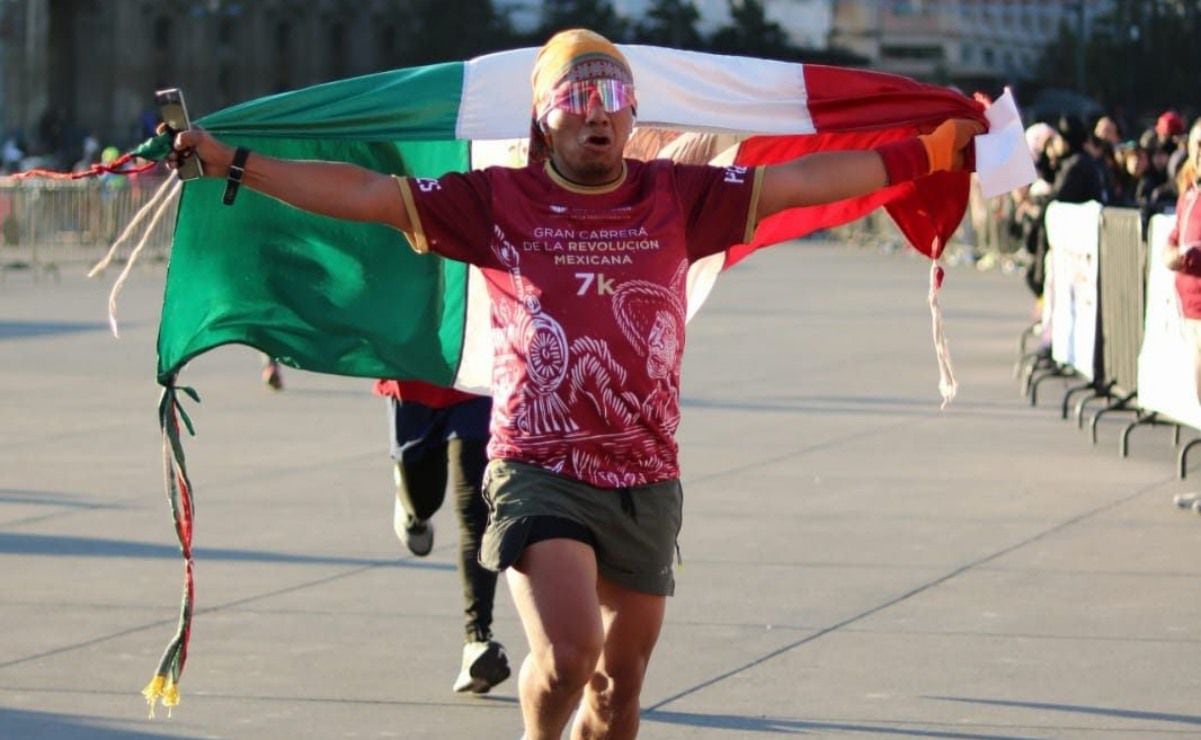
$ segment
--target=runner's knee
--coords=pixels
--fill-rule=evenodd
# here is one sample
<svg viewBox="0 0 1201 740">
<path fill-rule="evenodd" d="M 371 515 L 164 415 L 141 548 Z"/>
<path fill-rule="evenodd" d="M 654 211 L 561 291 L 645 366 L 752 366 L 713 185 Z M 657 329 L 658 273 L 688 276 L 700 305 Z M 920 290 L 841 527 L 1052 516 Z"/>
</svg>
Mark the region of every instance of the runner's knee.
<svg viewBox="0 0 1201 740">
<path fill-rule="evenodd" d="M 596 671 L 591 678 L 589 684 L 588 700 L 592 711 L 607 724 L 614 722 L 632 712 L 637 712 L 639 708 L 639 700 L 645 668 L 645 662 L 642 669 L 619 673 Z"/>
<path fill-rule="evenodd" d="M 571 643 L 562 643 L 551 646 L 535 658 L 548 690 L 554 692 L 574 692 L 584 687 L 593 675 L 601 652 L 601 641 L 578 640 Z"/>
</svg>

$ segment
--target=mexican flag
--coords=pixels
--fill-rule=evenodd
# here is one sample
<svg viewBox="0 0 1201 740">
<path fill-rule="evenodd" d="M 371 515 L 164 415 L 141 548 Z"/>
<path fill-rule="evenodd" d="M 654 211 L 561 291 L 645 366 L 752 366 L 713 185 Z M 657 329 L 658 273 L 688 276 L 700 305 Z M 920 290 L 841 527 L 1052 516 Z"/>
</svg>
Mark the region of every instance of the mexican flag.
<svg viewBox="0 0 1201 740">
<path fill-rule="evenodd" d="M 375 378 L 415 379 L 487 392 L 491 358 L 488 306 L 481 276 L 466 264 L 414 253 L 400 233 L 386 226 L 345 222 L 302 212 L 243 187 L 234 208 L 221 205 L 224 182 L 204 178 L 183 185 L 168 273 L 159 335 L 157 376 L 165 391 L 160 406 L 168 495 L 185 564 L 185 585 L 179 625 L 144 693 L 150 703 L 178 704 L 178 681 L 186 660 L 193 602 L 192 493 L 181 442 L 181 425 L 191 428 L 178 394 L 197 395 L 176 382 L 182 366 L 198 355 L 226 343 L 250 344 L 290 366 L 316 372 Z M 348 161 L 385 173 L 429 177 L 489 164 L 521 165 L 521 142 L 528 136 L 532 95 L 529 80 L 536 49 L 522 49 L 456 63 L 397 70 L 339 81 L 251 101 L 203 117 L 196 122 L 229 144 L 280 157 Z M 865 148 L 930 130 L 949 117 L 985 119 L 983 105 L 952 90 L 881 73 L 626 45 L 638 90 L 640 127 L 730 135 L 734 143 L 715 157 L 715 163 L 753 165 L 785 161 L 812 151 Z M 962 218 L 968 198 L 969 174 L 940 173 L 856 199 L 779 213 L 760 224 L 752 240 L 694 264 L 688 281 L 690 317 L 720 273 L 756 249 L 851 221 L 883 205 L 914 247 L 935 258 Z M 159 159 L 169 145 L 165 136 L 144 145 L 137 153 Z"/>
<path fill-rule="evenodd" d="M 490 362 L 487 304 L 480 276 L 465 264 L 413 253 L 402 234 L 384 226 L 349 223 L 305 213 L 244 188 L 234 208 L 220 205 L 224 183 L 213 179 L 188 182 L 183 189 L 168 276 L 159 340 L 158 379 L 168 385 L 187 361 L 226 342 L 251 344 L 290 366 L 312 371 L 375 378 L 407 378 L 486 391 Z M 519 164 L 513 144 L 528 136 L 531 104 L 529 76 L 537 50 L 523 49 L 452 63 L 373 74 L 254 100 L 208 115 L 196 122 L 224 141 L 272 156 L 350 161 L 382 172 L 428 177 L 493 163 Z M 624 46 L 639 88 L 638 126 L 732 134 L 741 142 L 720 157 L 722 163 L 752 165 L 784 161 L 811 151 L 867 147 L 913 135 L 950 117 L 983 118 L 982 105 L 952 90 L 882 73 L 638 46 Z M 958 226 L 967 203 L 968 174 L 941 173 L 857 199 L 781 213 L 761 223 L 752 241 L 694 266 L 689 282 L 691 317 L 720 272 L 758 248 L 848 222 L 884 205 L 914 246 L 932 256 Z"/>
</svg>

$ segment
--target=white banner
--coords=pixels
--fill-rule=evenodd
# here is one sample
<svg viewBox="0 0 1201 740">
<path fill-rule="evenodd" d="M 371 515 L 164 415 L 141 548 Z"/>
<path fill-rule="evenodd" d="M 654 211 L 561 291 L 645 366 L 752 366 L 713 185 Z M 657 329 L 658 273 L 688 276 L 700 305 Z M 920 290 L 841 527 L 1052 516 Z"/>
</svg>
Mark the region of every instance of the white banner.
<svg viewBox="0 0 1201 740">
<path fill-rule="evenodd" d="M 1032 182 L 1037 178 L 1032 157 L 1025 138 L 1021 117 L 1010 88 L 1006 87 L 1003 95 L 984 112 L 989 123 L 989 132 L 975 137 L 976 168 L 982 194 L 986 198 L 991 198 Z"/>
<path fill-rule="evenodd" d="M 1184 324 L 1175 285 L 1175 273 L 1164 266 L 1163 251 L 1176 217 L 1158 215 L 1151 219 L 1148 257 L 1145 334 L 1138 362 L 1138 406 L 1156 412 L 1193 427 L 1201 429 L 1201 404 L 1198 400 L 1197 381 L 1198 354 L 1196 344 Z"/>
<path fill-rule="evenodd" d="M 1070 366 L 1088 380 L 1093 380 L 1098 322 L 1098 263 L 1101 204 L 1094 202 L 1075 204 L 1053 202 L 1047 207 L 1046 227 L 1051 257 L 1050 277 L 1054 287 L 1050 296 L 1052 327 L 1052 357 L 1057 363 Z"/>
</svg>

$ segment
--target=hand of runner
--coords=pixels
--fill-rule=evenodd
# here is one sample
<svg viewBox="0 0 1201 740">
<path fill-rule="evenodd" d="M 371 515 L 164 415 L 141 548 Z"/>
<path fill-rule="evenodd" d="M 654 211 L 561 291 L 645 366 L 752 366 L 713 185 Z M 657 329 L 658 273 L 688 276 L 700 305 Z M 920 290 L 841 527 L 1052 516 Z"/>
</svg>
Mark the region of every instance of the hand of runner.
<svg viewBox="0 0 1201 740">
<path fill-rule="evenodd" d="M 194 128 L 177 133 L 172 143 L 172 150 L 166 159 L 168 167 L 174 170 L 178 169 L 184 161 L 193 156 L 198 156 L 203 166 L 204 176 L 223 178 L 227 176 L 230 163 L 233 159 L 234 149 L 218 141 L 202 128 Z M 163 133 L 167 129 L 161 123 L 158 132 Z"/>
<path fill-rule="evenodd" d="M 938 126 L 933 132 L 918 137 L 926 150 L 931 172 L 968 170 L 975 171 L 974 150 L 971 145 L 974 136 L 986 132 L 986 127 L 977 121 L 969 119 L 949 119 Z"/>
</svg>

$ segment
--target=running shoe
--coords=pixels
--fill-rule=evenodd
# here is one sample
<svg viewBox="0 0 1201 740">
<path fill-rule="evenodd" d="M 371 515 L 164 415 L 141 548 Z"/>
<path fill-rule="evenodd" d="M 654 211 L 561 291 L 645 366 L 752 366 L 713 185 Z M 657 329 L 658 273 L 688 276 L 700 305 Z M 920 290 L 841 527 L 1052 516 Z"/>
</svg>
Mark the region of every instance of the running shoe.
<svg viewBox="0 0 1201 740">
<path fill-rule="evenodd" d="M 434 528 L 432 522 L 419 519 L 407 512 L 398 495 L 395 502 L 394 511 L 394 530 L 397 536 L 406 546 L 413 555 L 420 557 L 426 557 L 432 550 L 434 539 Z"/>
<path fill-rule="evenodd" d="M 1201 496 L 1196 493 L 1181 493 L 1174 496 L 1174 503 L 1178 508 L 1185 509 L 1193 508 L 1197 501 L 1201 500 Z"/>
<path fill-rule="evenodd" d="M 453 686 L 453 690 L 458 693 L 484 694 L 509 677 L 511 672 L 506 652 L 500 643 L 491 640 L 469 642 L 465 645 L 463 651 L 461 671 Z"/>
<path fill-rule="evenodd" d="M 283 390 L 283 386 L 282 373 L 278 364 L 274 361 L 269 361 L 264 364 L 262 372 L 262 379 L 265 385 L 272 390 L 277 391 Z"/>
</svg>

